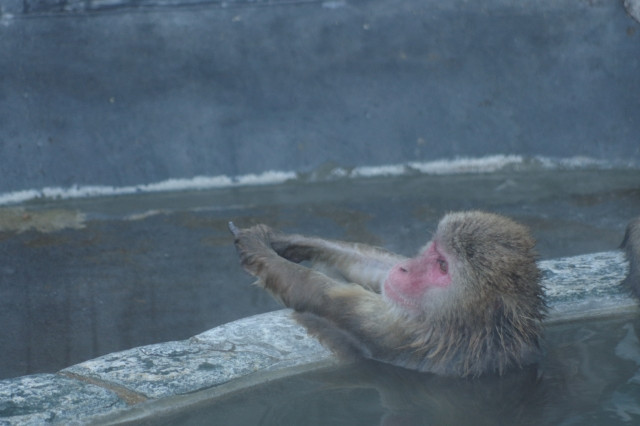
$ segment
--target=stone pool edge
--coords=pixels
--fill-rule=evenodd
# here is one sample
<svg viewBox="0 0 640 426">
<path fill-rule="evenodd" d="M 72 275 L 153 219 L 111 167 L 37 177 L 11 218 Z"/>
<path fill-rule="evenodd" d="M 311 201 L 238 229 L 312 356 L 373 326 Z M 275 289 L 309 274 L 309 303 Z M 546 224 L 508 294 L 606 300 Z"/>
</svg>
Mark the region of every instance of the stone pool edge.
<svg viewBox="0 0 640 426">
<path fill-rule="evenodd" d="M 339 364 L 338 360 L 293 320 L 288 308 L 242 319 L 216 327 L 185 340 L 148 345 L 106 355 L 71 366 L 53 374 L 37 374 L 0 381 L 0 425 L 61 424 L 115 424 L 137 421 L 211 398 L 215 398 L 253 385 L 315 369 Z M 638 305 L 619 284 L 627 273 L 628 264 L 620 251 L 612 251 L 544 261 L 540 262 L 549 305 L 549 324 L 560 322 L 639 311 Z"/>
</svg>

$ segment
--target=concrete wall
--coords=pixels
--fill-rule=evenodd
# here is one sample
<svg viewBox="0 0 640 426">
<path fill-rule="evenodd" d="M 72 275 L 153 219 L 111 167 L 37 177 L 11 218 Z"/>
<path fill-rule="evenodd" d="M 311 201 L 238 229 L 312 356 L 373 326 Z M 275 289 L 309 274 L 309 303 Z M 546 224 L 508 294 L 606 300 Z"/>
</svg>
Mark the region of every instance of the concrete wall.
<svg viewBox="0 0 640 426">
<path fill-rule="evenodd" d="M 479 2 L 427 0 L 272 1 L 110 0 L 3 0 L 0 23 L 0 193 L 47 186 L 93 185 L 129 185 L 200 175 L 238 175 L 274 169 L 308 171 L 329 162 L 344 166 L 385 164 L 407 161 L 506 153 L 568 157 L 578 155 L 640 164 L 640 26 L 617 0 L 560 0 Z"/>
</svg>

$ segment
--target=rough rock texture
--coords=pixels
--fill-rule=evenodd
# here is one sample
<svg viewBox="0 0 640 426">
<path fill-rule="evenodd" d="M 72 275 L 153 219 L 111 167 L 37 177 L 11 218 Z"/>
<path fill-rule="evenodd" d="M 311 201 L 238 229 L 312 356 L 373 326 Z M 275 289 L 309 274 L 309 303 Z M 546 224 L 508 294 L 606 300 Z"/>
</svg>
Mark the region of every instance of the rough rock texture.
<svg viewBox="0 0 640 426">
<path fill-rule="evenodd" d="M 621 251 L 597 253 L 545 261 L 540 262 L 540 266 L 543 271 L 543 280 L 550 309 L 548 321 L 552 322 L 578 318 L 584 318 L 626 311 L 636 307 L 636 303 L 630 296 L 625 288 L 619 285 L 626 275 L 628 270 L 628 265 Z"/>
<path fill-rule="evenodd" d="M 15 379 L 0 382 L 0 424 L 41 424 L 45 423 L 68 424 L 76 423 L 100 413 L 107 411 L 121 410 L 128 406 L 118 395 L 107 389 L 54 374 L 42 374 L 22 377 Z"/>
<path fill-rule="evenodd" d="M 111 354 L 67 368 L 63 372 L 99 380 L 127 388 L 148 398 L 159 398 L 193 392 L 222 384 L 239 377 L 261 371 L 280 369 L 326 359 L 331 353 L 307 334 L 303 328 L 291 319 L 289 310 L 282 310 L 247 318 L 215 328 L 185 341 L 160 343 Z"/>
</svg>

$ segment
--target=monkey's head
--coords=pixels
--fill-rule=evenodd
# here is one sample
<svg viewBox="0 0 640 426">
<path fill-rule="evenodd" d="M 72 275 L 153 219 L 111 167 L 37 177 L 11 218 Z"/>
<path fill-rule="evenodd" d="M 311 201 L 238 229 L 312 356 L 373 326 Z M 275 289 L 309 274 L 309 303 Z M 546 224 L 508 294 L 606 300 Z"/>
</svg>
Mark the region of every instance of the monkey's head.
<svg viewBox="0 0 640 426">
<path fill-rule="evenodd" d="M 544 311 L 544 304 L 534 249 L 535 242 L 525 227 L 503 216 L 476 211 L 447 214 L 439 224 L 434 237 L 416 257 L 398 264 L 391 270 L 383 287 L 383 296 L 401 311 L 409 315 L 442 316 L 454 316 L 458 313 L 467 317 L 491 315 L 493 310 L 516 311 L 518 315 L 539 319 Z"/>
</svg>

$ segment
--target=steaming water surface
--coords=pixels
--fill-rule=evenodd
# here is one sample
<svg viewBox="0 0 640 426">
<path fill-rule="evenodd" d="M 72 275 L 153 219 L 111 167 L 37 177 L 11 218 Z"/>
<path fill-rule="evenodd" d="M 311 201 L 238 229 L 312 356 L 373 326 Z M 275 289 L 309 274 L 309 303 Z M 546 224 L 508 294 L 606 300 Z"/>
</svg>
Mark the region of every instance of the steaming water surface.
<svg viewBox="0 0 640 426">
<path fill-rule="evenodd" d="M 546 330 L 547 353 L 540 365 L 499 378 L 463 379 L 444 379 L 425 374 L 418 374 L 376 363 L 362 362 L 338 369 L 319 371 L 261 385 L 217 400 L 209 401 L 162 419 L 151 419 L 152 424 L 171 424 L 198 425 L 202 424 L 301 425 L 494 425 L 498 424 L 539 425 L 549 424 L 630 425 L 640 423 L 640 345 L 638 338 L 640 319 L 632 316 L 553 325 Z"/>
</svg>

